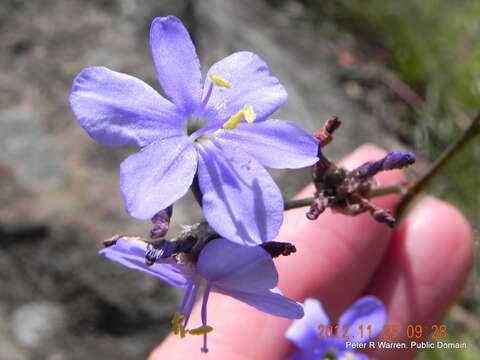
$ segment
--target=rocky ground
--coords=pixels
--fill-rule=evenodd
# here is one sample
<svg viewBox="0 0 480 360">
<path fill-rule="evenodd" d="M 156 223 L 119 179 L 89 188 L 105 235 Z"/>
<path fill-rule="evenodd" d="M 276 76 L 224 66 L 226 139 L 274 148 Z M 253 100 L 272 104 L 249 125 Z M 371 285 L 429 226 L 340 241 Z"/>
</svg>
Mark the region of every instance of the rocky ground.
<svg viewBox="0 0 480 360">
<path fill-rule="evenodd" d="M 102 239 L 116 233 L 147 235 L 151 224 L 133 219 L 125 212 L 119 188 L 118 167 L 123 158 L 137 150 L 133 147 L 111 148 L 103 147 L 91 140 L 75 121 L 67 102 L 73 78 L 83 67 L 101 65 L 136 76 L 158 88 L 148 42 L 149 24 L 154 17 L 174 14 L 180 17 L 191 31 L 205 70 L 213 62 L 237 50 L 251 50 L 261 55 L 289 91 L 289 100 L 275 117 L 297 121 L 313 132 L 331 115 L 338 115 L 345 122 L 327 153 L 336 160 L 363 142 L 373 142 L 389 148 L 394 141 L 384 131 L 384 124 L 352 99 L 338 78 L 342 70 L 335 55 L 329 50 L 327 34 L 314 33 L 293 20 L 296 7 L 288 7 L 280 12 L 256 0 L 230 1 L 213 0 L 191 1 L 75 0 L 69 1 L 52 0 L 32 1 L 8 0 L 0 2 L 0 208 L 0 360 L 27 359 L 143 359 L 169 330 L 168 325 L 182 295 L 154 278 L 125 269 L 98 256 Z M 201 215 L 190 195 L 175 208 L 173 234 L 180 225 L 199 221 Z M 300 171 L 294 177 L 291 172 L 274 171 L 288 198 L 308 181 L 308 171 Z M 348 46 L 349 38 L 341 40 Z"/>
</svg>

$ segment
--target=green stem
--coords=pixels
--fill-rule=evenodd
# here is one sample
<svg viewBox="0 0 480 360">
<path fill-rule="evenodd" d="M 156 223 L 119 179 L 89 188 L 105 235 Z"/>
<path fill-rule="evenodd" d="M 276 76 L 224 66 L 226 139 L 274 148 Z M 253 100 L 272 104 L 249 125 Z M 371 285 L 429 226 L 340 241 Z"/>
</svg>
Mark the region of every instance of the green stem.
<svg viewBox="0 0 480 360">
<path fill-rule="evenodd" d="M 373 190 L 370 196 L 371 198 L 376 197 L 382 196 L 390 194 L 406 194 L 408 190 L 407 188 L 407 184 L 402 184 L 400 183 L 398 184 Z"/>
<path fill-rule="evenodd" d="M 371 197 L 378 197 L 394 193 L 399 194 L 403 194 L 404 196 L 397 208 L 397 217 L 399 218 L 408 205 L 433 179 L 445 166 L 448 162 L 464 148 L 467 143 L 480 134 L 480 112 L 472 122 L 468 128 L 464 131 L 459 139 L 444 151 L 436 161 L 432 165 L 426 173 L 417 181 L 412 184 L 398 184 L 374 190 L 371 195 Z M 284 209 L 287 210 L 309 206 L 310 206 L 314 198 L 312 197 L 307 198 L 285 201 Z"/>
<path fill-rule="evenodd" d="M 427 187 L 434 178 L 448 163 L 448 162 L 462 150 L 468 142 L 475 138 L 480 132 L 480 112 L 474 119 L 467 129 L 463 132 L 460 138 L 446 149 L 419 180 L 415 182 L 408 187 L 408 192 L 399 204 L 397 208 L 397 217 L 399 219 L 410 203 L 421 191 Z"/>
<path fill-rule="evenodd" d="M 312 197 L 308 197 L 310 198 L 306 198 L 295 200 L 291 200 L 285 201 L 284 206 L 284 210 L 288 210 L 297 208 L 310 206 L 312 202 L 315 199 Z"/>
<path fill-rule="evenodd" d="M 375 190 L 371 192 L 371 197 L 377 197 L 395 193 L 398 194 L 406 194 L 407 190 L 406 186 L 402 184 L 395 185 L 381 188 Z M 306 198 L 285 201 L 284 210 L 289 210 L 297 208 L 305 207 L 310 206 L 315 197 L 310 197 Z"/>
</svg>

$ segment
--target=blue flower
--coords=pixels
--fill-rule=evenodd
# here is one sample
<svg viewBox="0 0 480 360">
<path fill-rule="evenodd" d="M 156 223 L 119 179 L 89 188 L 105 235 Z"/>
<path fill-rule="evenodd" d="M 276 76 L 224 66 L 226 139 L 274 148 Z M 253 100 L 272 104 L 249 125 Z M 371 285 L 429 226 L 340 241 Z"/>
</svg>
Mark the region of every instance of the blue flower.
<svg viewBox="0 0 480 360">
<path fill-rule="evenodd" d="M 386 321 L 387 316 L 386 311 L 382 303 L 376 298 L 372 296 L 367 296 L 358 300 L 348 309 L 342 314 L 338 322 L 338 338 L 335 331 L 332 337 L 325 336 L 325 330 L 321 339 L 318 336 L 320 332 L 319 325 L 327 326 L 332 325 L 320 302 L 314 299 L 305 299 L 304 306 L 305 315 L 302 319 L 294 321 L 287 331 L 285 335 L 288 339 L 295 343 L 299 350 L 290 357 L 290 360 L 311 360 L 322 359 L 329 354 L 340 360 L 368 360 L 368 356 L 360 353 L 354 353 L 352 349 L 346 347 L 346 342 L 355 343 L 365 343 L 377 337 L 381 332 Z M 348 328 L 347 335 L 348 339 L 343 338 L 344 331 Z"/>
<path fill-rule="evenodd" d="M 207 300 L 211 291 L 231 296 L 260 310 L 270 314 L 287 318 L 301 318 L 304 314 L 301 305 L 283 296 L 276 287 L 278 280 L 278 274 L 270 255 L 260 247 L 252 247 L 240 245 L 220 238 L 209 242 L 201 251 L 197 260 L 191 254 L 179 253 L 166 258 L 160 258 L 152 263 L 146 260 L 147 254 L 151 253 L 152 245 L 138 239 L 124 237 L 99 252 L 111 260 L 130 268 L 151 274 L 177 287 L 186 287 L 186 292 L 181 307 L 172 320 L 173 332 L 183 337 L 187 334 L 198 335 L 204 335 L 204 346 L 201 350 L 207 352 L 206 334 L 213 330 L 207 323 Z M 202 326 L 194 329 L 187 330 L 188 321 L 198 293 L 201 287 L 205 289 L 201 308 Z"/>
<path fill-rule="evenodd" d="M 262 165 L 274 168 L 298 168 L 313 165 L 317 160 L 317 140 L 304 130 L 290 122 L 271 119 L 266 119 L 288 99 L 286 91 L 276 78 L 271 76 L 267 65 L 261 58 L 250 52 L 237 52 L 214 64 L 208 72 L 203 86 L 199 61 L 189 34 L 179 19 L 173 16 L 153 19 L 150 32 L 150 45 L 160 84 L 170 101 L 163 97 L 147 84 L 137 78 L 102 67 L 86 68 L 75 78 L 70 99 L 71 108 L 79 123 L 93 139 L 104 145 L 119 146 L 130 142 L 144 149 L 123 161 L 120 167 L 121 187 L 127 210 L 135 218 L 148 219 L 172 204 L 187 192 L 197 173 L 205 216 L 210 225 L 222 236 L 238 243 L 257 244 L 271 240 L 277 235 L 283 218 L 283 200 L 279 189 Z"/>
</svg>

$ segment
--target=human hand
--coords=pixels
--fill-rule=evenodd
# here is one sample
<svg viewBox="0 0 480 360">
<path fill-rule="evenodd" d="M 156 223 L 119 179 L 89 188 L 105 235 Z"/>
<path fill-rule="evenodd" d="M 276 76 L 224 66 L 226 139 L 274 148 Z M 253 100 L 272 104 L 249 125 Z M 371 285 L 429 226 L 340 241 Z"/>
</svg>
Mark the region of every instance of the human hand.
<svg viewBox="0 0 480 360">
<path fill-rule="evenodd" d="M 426 198 L 418 204 L 394 231 L 373 220 L 369 214 L 352 217 L 332 213 L 329 209 L 314 222 L 305 218 L 306 208 L 291 210 L 285 213 L 284 224 L 277 240 L 294 243 L 298 253 L 275 260 L 279 275 L 279 287 L 286 296 L 300 302 L 309 297 L 319 299 L 332 320 L 336 318 L 358 298 L 364 295 L 373 295 L 379 298 L 387 308 L 388 316 L 387 324 L 397 325 L 399 336 L 394 342 L 411 342 L 406 337 L 406 329 L 408 324 L 420 324 L 425 329 L 430 329 L 432 324 L 439 324 L 449 305 L 453 302 L 463 286 L 472 262 L 473 246 L 471 230 L 463 216 L 452 206 L 433 198 Z M 209 359 L 286 359 L 294 350 L 294 345 L 283 337 L 292 320 L 275 317 L 261 312 L 230 297 L 212 292 L 209 301 L 209 322 L 215 329 L 209 336 Z M 199 350 L 202 345 L 202 337 L 188 337 L 184 339 L 171 335 L 150 355 L 150 360 L 169 359 L 190 359 L 200 357 Z M 366 144 L 342 161 L 344 167 L 351 168 L 369 160 L 381 158 L 386 152 Z M 416 353 L 415 349 L 403 350 L 383 350 L 369 353 L 379 359 L 412 359 Z M 385 186 L 400 182 L 404 178 L 399 170 L 380 173 L 376 178 Z M 376 198 L 374 202 L 384 208 L 393 210 L 400 198 L 397 194 Z M 314 186 L 309 186 L 300 193 L 299 197 L 311 196 Z M 193 318 L 200 318 L 200 307 L 197 303 Z"/>
</svg>

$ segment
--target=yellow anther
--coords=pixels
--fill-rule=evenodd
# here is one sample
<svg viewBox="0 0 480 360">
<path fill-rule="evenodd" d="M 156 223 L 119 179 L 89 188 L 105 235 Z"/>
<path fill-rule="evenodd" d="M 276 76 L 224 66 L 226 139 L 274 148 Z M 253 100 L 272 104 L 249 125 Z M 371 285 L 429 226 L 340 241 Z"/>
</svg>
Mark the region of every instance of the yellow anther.
<svg viewBox="0 0 480 360">
<path fill-rule="evenodd" d="M 232 116 L 231 115 L 230 119 L 223 124 L 223 128 L 227 130 L 232 130 L 236 128 L 236 127 L 244 117 L 249 124 L 251 124 L 255 121 L 256 117 L 256 115 L 251 105 L 247 104 L 244 108 Z"/>
<path fill-rule="evenodd" d="M 246 104 L 244 108 L 244 116 L 246 120 L 249 124 L 251 124 L 255 121 L 256 117 L 256 113 L 254 112 L 253 108 L 250 104 Z"/>
<path fill-rule="evenodd" d="M 349 360 L 354 360 L 355 357 L 353 353 L 352 352 L 348 352 L 346 355 L 346 359 Z"/>
<path fill-rule="evenodd" d="M 183 325 L 180 325 L 180 338 L 184 338 L 186 336 L 187 330 L 186 331 Z"/>
<path fill-rule="evenodd" d="M 244 116 L 245 111 L 244 110 L 240 110 L 240 111 L 230 117 L 230 119 L 223 124 L 223 128 L 227 130 L 233 130 L 240 122 Z"/>
<path fill-rule="evenodd" d="M 188 330 L 188 333 L 192 335 L 202 335 L 207 334 L 213 331 L 213 329 L 211 326 L 205 325 L 194 329 Z"/>
<path fill-rule="evenodd" d="M 175 312 L 171 322 L 172 326 L 172 329 L 175 335 L 181 334 L 182 330 L 184 333 L 185 331 L 182 324 L 180 323 L 185 319 L 184 315 L 178 312 Z"/>
<path fill-rule="evenodd" d="M 226 80 L 215 75 L 211 73 L 210 73 L 209 77 L 214 84 L 221 87 L 229 88 L 231 87 L 230 83 Z"/>
</svg>

